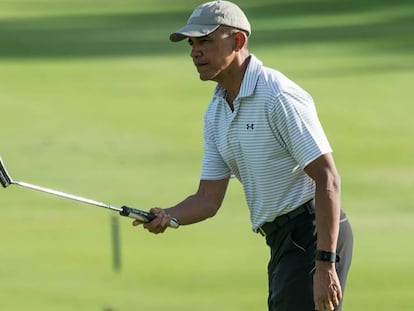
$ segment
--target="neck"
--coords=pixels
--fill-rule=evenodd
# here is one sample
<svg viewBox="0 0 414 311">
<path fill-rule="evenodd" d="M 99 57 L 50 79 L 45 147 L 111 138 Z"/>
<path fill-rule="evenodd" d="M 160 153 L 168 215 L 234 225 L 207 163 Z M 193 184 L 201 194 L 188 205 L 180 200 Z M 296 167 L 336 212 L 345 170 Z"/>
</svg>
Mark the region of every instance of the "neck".
<svg viewBox="0 0 414 311">
<path fill-rule="evenodd" d="M 241 55 L 241 57 L 235 58 L 234 65 L 229 68 L 224 77 L 217 82 L 227 91 L 226 99 L 230 107 L 233 111 L 233 101 L 237 96 L 240 90 L 243 79 L 250 59 L 250 56 L 247 52 L 246 55 Z"/>
</svg>

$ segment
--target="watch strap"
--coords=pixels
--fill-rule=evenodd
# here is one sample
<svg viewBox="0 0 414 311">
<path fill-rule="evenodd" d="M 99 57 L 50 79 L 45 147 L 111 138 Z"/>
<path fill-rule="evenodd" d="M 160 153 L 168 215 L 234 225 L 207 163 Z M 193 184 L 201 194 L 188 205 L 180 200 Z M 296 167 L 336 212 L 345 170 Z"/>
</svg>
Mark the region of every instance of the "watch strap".
<svg viewBox="0 0 414 311">
<path fill-rule="evenodd" d="M 315 260 L 319 261 L 323 261 L 328 262 L 335 263 L 339 262 L 339 257 L 335 252 L 331 252 L 320 250 L 316 250 L 315 255 Z"/>
</svg>

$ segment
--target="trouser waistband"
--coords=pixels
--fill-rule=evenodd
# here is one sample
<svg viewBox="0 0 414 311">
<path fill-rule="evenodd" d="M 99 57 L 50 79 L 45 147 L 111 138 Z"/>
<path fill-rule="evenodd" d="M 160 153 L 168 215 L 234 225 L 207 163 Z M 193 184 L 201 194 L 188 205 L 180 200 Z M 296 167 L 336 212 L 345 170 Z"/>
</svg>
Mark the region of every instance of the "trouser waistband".
<svg viewBox="0 0 414 311">
<path fill-rule="evenodd" d="M 314 201 L 313 199 L 303 204 L 294 210 L 283 215 L 276 217 L 274 221 L 265 223 L 255 231 L 263 236 L 267 236 L 283 226 L 293 219 L 304 213 L 314 214 Z"/>
</svg>

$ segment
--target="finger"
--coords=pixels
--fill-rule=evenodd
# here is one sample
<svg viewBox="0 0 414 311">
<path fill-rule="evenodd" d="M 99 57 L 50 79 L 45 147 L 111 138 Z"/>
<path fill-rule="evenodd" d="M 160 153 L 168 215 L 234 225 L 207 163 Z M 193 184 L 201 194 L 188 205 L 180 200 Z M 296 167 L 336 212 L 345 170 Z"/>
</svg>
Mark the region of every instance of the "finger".
<svg viewBox="0 0 414 311">
<path fill-rule="evenodd" d="M 144 223 L 138 220 L 134 220 L 132 223 L 133 226 L 137 226 L 142 224 Z"/>
<path fill-rule="evenodd" d="M 330 291 L 331 289 L 331 294 L 332 302 L 335 308 L 339 305 L 339 302 L 342 298 L 342 293 L 340 285 L 338 285 L 334 283 L 334 284 L 329 285 Z"/>
<path fill-rule="evenodd" d="M 165 214 L 162 217 L 161 221 L 161 225 L 165 228 L 169 226 L 171 218 L 169 215 Z"/>
<path fill-rule="evenodd" d="M 160 215 L 165 214 L 165 211 L 161 208 L 155 207 L 150 209 L 150 213 L 151 213 L 157 216 Z"/>
<path fill-rule="evenodd" d="M 335 295 L 332 299 L 332 304 L 334 308 L 337 308 L 339 305 L 339 301 L 337 297 Z"/>
<path fill-rule="evenodd" d="M 325 307 L 323 301 L 319 301 L 315 303 L 315 311 L 324 311 Z"/>
<path fill-rule="evenodd" d="M 168 223 L 169 217 L 165 211 L 164 209 L 158 208 L 153 208 L 149 211 L 153 214 L 154 214 L 159 221 L 151 221 L 154 225 L 159 226 L 163 226 Z"/>
<path fill-rule="evenodd" d="M 337 297 L 339 301 L 342 300 L 342 289 L 339 283 L 336 287 L 336 291 Z"/>
<path fill-rule="evenodd" d="M 332 289 L 332 291 L 330 296 L 331 298 L 331 302 L 334 308 L 338 307 L 339 305 L 339 300 L 337 292 L 334 286 Z"/>
<path fill-rule="evenodd" d="M 161 217 L 158 216 L 154 218 L 154 219 L 149 222 L 147 222 L 143 224 L 144 228 L 149 230 L 151 231 L 157 228 L 159 225 L 161 221 Z"/>
<path fill-rule="evenodd" d="M 167 214 L 165 210 L 160 208 L 154 208 L 150 211 L 153 211 L 154 215 L 156 215 L 158 219 L 160 219 L 158 226 L 164 228 L 164 229 L 169 226 L 171 218 L 172 217 L 168 214 Z"/>
<path fill-rule="evenodd" d="M 146 223 L 143 225 L 145 229 L 146 229 L 152 233 L 157 234 L 165 232 L 169 224 L 169 219 L 166 215 L 165 213 L 160 213 L 156 215 L 158 217 L 154 218 L 151 222 Z"/>
<path fill-rule="evenodd" d="M 325 310 L 332 311 L 334 311 L 335 308 L 331 300 L 327 300 L 329 301 L 325 302 Z"/>
</svg>

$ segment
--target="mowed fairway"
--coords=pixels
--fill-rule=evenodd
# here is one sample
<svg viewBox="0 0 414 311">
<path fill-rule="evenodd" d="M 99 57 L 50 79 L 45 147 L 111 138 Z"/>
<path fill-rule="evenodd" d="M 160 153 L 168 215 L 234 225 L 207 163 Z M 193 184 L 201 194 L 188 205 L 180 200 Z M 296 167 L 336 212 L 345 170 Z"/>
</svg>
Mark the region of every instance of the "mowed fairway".
<svg viewBox="0 0 414 311">
<path fill-rule="evenodd" d="M 124 204 L 145 209 L 155 206 L 168 207 L 195 191 L 198 183 L 202 153 L 202 117 L 214 87 L 213 83 L 199 81 L 190 59 L 188 44 L 170 44 L 168 34 L 182 25 L 198 1 L 127 0 L 109 1 L 76 0 L 0 1 L 0 153 L 12 177 L 120 206 Z M 279 69 L 313 94 L 323 124 L 334 149 L 335 158 L 342 177 L 343 206 L 352 222 L 355 236 L 354 260 L 347 287 L 344 311 L 414 311 L 414 248 L 410 238 L 414 233 L 414 104 L 414 3 L 410 0 L 384 1 L 309 1 L 239 0 L 251 20 L 253 31 L 249 49 L 267 65 Z M 248 213 L 240 183 L 232 179 L 224 205 L 216 217 L 203 223 L 155 236 L 132 226 L 129 219 L 121 218 L 122 270 L 117 274 L 112 269 L 111 212 L 95 207 L 12 186 L 0 190 L 0 310 L 85 311 L 103 310 L 236 311 L 266 310 L 268 250 L 262 237 L 251 232 Z"/>
</svg>

